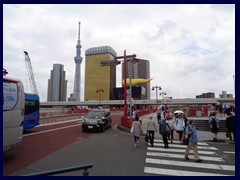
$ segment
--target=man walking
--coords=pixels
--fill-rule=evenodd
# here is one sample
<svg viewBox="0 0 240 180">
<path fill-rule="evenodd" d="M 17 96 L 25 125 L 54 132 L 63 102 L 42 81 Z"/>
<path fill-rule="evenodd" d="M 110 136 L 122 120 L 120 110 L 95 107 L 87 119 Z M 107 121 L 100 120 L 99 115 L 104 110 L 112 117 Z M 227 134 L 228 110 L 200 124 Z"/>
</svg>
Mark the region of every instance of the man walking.
<svg viewBox="0 0 240 180">
<path fill-rule="evenodd" d="M 195 162 L 202 162 L 202 161 L 199 157 L 197 145 L 197 131 L 195 125 L 195 121 L 191 120 L 190 119 L 189 124 L 186 128 L 186 134 L 190 135 L 189 136 L 189 142 L 186 149 L 185 155 L 185 159 L 188 160 L 189 160 L 188 155 L 190 150 L 193 149 L 194 153 Z"/>
<path fill-rule="evenodd" d="M 154 123 L 153 118 L 154 117 L 150 116 L 148 121 L 147 122 L 147 132 L 149 136 L 151 147 L 153 147 L 154 140 L 154 136 L 155 130 L 157 133 L 157 126 L 155 122 Z"/>
</svg>

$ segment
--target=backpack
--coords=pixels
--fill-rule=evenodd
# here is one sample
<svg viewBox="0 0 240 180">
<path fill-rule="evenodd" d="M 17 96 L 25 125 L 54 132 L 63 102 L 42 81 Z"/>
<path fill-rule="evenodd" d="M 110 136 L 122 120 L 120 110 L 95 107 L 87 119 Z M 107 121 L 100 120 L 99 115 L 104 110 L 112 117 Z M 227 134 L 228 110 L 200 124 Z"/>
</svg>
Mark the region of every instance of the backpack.
<svg viewBox="0 0 240 180">
<path fill-rule="evenodd" d="M 213 118 L 212 116 L 212 121 L 211 122 L 212 128 L 216 128 L 217 126 L 216 118 Z"/>
<path fill-rule="evenodd" d="M 139 117 L 137 113 L 135 115 L 135 119 L 138 120 L 139 120 Z"/>
</svg>

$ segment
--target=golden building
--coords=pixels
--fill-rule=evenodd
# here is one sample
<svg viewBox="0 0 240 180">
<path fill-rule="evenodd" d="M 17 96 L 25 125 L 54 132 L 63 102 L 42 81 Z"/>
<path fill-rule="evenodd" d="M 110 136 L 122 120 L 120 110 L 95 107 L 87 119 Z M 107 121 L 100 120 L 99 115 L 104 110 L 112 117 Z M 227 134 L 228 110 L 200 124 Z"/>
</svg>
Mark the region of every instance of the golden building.
<svg viewBox="0 0 240 180">
<path fill-rule="evenodd" d="M 116 66 L 101 66 L 101 62 L 103 61 L 110 60 L 114 60 L 114 59 L 117 55 L 115 51 L 109 46 L 103 46 L 99 47 L 96 47 L 87 49 L 85 52 L 86 57 L 85 60 L 85 93 L 84 97 L 85 101 L 92 100 L 100 100 L 100 96 L 101 96 L 101 100 L 109 100 L 114 99 L 113 92 L 113 88 L 117 87 L 116 86 Z M 105 92 L 97 92 L 98 89 L 101 89 Z"/>
</svg>

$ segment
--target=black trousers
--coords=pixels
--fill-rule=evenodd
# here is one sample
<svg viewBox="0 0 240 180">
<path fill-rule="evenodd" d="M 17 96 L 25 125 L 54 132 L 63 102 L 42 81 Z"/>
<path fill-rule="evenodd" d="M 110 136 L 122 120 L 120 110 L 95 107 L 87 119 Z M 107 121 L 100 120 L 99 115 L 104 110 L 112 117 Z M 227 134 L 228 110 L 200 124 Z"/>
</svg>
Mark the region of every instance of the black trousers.
<svg viewBox="0 0 240 180">
<path fill-rule="evenodd" d="M 167 147 L 168 145 L 167 133 L 166 135 L 162 135 L 162 138 L 164 143 L 164 147 Z"/>
<path fill-rule="evenodd" d="M 148 131 L 148 132 L 150 143 L 153 147 L 154 139 L 154 131 Z"/>
</svg>

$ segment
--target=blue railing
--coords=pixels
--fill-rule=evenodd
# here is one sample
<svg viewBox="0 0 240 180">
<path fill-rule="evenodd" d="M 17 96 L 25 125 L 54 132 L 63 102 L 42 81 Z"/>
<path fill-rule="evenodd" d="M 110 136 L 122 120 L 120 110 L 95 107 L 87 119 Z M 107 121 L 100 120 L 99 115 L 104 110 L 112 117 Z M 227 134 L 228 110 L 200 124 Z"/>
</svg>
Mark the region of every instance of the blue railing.
<svg viewBox="0 0 240 180">
<path fill-rule="evenodd" d="M 93 167 L 92 163 L 87 165 L 75 166 L 59 169 L 46 171 L 35 173 L 23 175 L 24 176 L 46 176 L 60 174 L 69 172 L 79 170 L 83 170 L 83 176 L 89 176 L 89 174 L 88 169 Z"/>
</svg>

